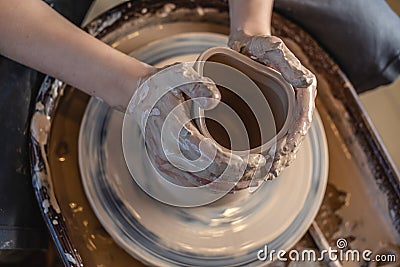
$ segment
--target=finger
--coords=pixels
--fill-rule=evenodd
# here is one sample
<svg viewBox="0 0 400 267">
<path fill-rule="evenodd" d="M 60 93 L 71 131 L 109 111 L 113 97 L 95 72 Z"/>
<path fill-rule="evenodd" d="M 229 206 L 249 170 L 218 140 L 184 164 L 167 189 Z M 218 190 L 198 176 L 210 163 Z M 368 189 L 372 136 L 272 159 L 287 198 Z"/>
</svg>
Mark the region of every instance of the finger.
<svg viewBox="0 0 400 267">
<path fill-rule="evenodd" d="M 259 176 L 255 177 L 257 171 L 261 169 L 264 158 L 259 155 L 253 155 L 249 158 L 253 158 L 247 166 L 243 174 L 243 167 L 234 168 L 246 162 L 241 160 L 231 164 L 233 165 L 232 169 L 228 172 L 224 173 L 229 163 L 225 153 L 217 154 L 215 161 L 207 168 L 201 171 L 188 174 L 184 174 L 188 182 L 193 186 L 202 186 L 207 185 L 210 190 L 216 192 L 226 192 L 240 190 L 248 187 L 251 185 L 256 187 L 261 179 Z M 189 149 L 183 153 L 191 153 Z M 256 160 L 260 164 L 255 164 Z M 179 173 L 174 175 L 179 177 Z M 239 176 L 242 172 L 243 176 Z M 236 177 L 236 180 L 231 178 Z M 235 161 L 234 159 L 230 161 Z"/>
<path fill-rule="evenodd" d="M 308 131 L 311 126 L 313 114 L 315 108 L 316 86 L 316 79 L 309 87 L 296 89 L 296 94 L 295 119 L 293 124 L 288 131 L 287 143 L 284 149 L 292 153 L 297 151 L 300 146 L 301 142 L 304 138 Z"/>
<path fill-rule="evenodd" d="M 291 52 L 280 38 L 273 36 L 257 36 L 250 39 L 245 48 L 244 52 L 249 54 L 257 60 L 264 64 L 269 65 L 277 69 L 281 72 L 286 81 L 296 87 L 308 87 L 313 81 L 313 73 L 304 67 L 293 53 Z"/>
<path fill-rule="evenodd" d="M 202 156 L 209 162 L 211 162 L 211 164 L 207 166 L 208 171 L 213 174 L 220 174 L 226 169 L 228 160 L 222 152 L 221 154 L 221 148 L 213 141 L 209 139 L 202 135 L 191 121 L 184 126 L 185 130 L 182 130 L 179 135 L 180 149 L 183 155 L 187 158 L 191 160 L 195 160 Z M 199 146 L 202 142 L 203 146 Z"/>
<path fill-rule="evenodd" d="M 229 154 L 222 151 L 220 147 L 213 141 L 209 142 L 204 142 L 205 137 L 199 133 L 197 129 L 193 129 L 188 135 L 182 137 L 182 143 L 185 143 L 185 147 L 181 148 L 183 155 L 191 159 L 195 159 L 202 155 L 211 163 L 206 168 L 208 173 L 216 177 L 222 175 L 227 168 L 229 163 L 233 166 L 237 166 L 237 172 L 239 172 L 242 162 L 238 162 L 238 159 L 235 158 L 231 158 Z M 202 141 L 208 145 L 201 148 L 199 145 Z M 205 179 L 209 179 L 209 177 L 204 177 Z"/>
<path fill-rule="evenodd" d="M 263 155 L 259 154 L 250 154 L 246 168 L 242 178 L 241 181 L 245 181 L 260 180 L 262 179 L 262 173 L 265 168 L 266 164 L 266 159 Z"/>
<path fill-rule="evenodd" d="M 151 131 L 146 131 L 146 145 L 147 153 L 149 153 L 150 159 L 153 165 L 165 179 L 175 184 L 182 186 L 194 186 L 198 183 L 196 177 L 192 173 L 183 171 L 171 164 L 164 153 L 165 151 L 160 144 L 160 136 Z M 158 123 L 158 120 L 151 120 L 149 123 L 151 124 Z"/>
<path fill-rule="evenodd" d="M 264 156 L 259 154 L 251 154 L 246 158 L 242 158 L 236 155 L 230 155 L 229 153 L 223 152 L 217 153 L 216 160 L 208 167 L 209 172 L 221 178 L 219 180 L 238 183 L 238 182 L 255 180 L 263 178 L 260 175 L 260 170 L 264 168 L 266 161 Z"/>
<path fill-rule="evenodd" d="M 316 87 L 316 83 L 314 83 L 307 88 L 303 88 L 297 89 L 296 99 L 295 114 L 295 121 L 291 126 L 285 139 L 285 143 L 278 149 L 279 154 L 275 158 L 270 171 L 271 175 L 270 178 L 276 177 L 280 174 L 282 170 L 288 166 L 295 160 L 297 152 L 309 129 L 311 125 L 313 113 L 315 106 Z"/>
<path fill-rule="evenodd" d="M 208 110 L 214 108 L 219 102 L 221 98 L 220 92 L 215 84 L 211 79 L 204 77 L 200 76 L 192 67 L 186 66 L 182 74 L 192 83 L 186 83 L 178 88 L 183 92 L 189 97 L 193 99 L 197 103 L 198 103 L 201 108 Z"/>
<path fill-rule="evenodd" d="M 213 147 L 207 148 L 207 146 L 202 148 L 197 145 L 202 142 L 205 137 L 199 133 L 197 129 L 190 123 L 188 127 L 190 133 L 182 137 L 182 142 L 185 143 L 185 148 L 181 151 L 187 158 L 193 159 L 198 158 L 200 154 L 207 156 L 211 163 L 207 168 L 207 175 L 211 174 L 215 177 L 219 177 L 218 181 L 223 182 L 227 182 L 231 184 L 240 180 L 250 180 L 258 174 L 259 170 L 265 166 L 266 162 L 265 157 L 259 154 L 250 154 L 247 160 L 241 157 L 233 154 L 228 151 L 221 149 L 221 147 L 214 142 L 208 142 L 208 145 Z M 216 151 L 216 153 L 209 153 L 209 151 Z M 191 146 L 187 144 L 195 144 L 195 146 Z M 237 181 L 233 181 L 236 176 Z M 205 177 L 205 179 L 210 179 L 209 177 Z"/>
<path fill-rule="evenodd" d="M 279 176 L 283 168 L 284 162 L 285 162 L 285 158 L 288 153 L 284 148 L 286 147 L 287 143 L 287 137 L 285 137 L 277 141 L 275 155 L 271 156 L 273 157 L 272 163 L 268 171 L 268 174 L 265 176 L 265 180 L 271 180 Z"/>
<path fill-rule="evenodd" d="M 165 156 L 166 149 L 165 151 L 166 146 L 160 146 L 160 138 L 156 133 L 155 137 L 151 131 L 147 131 L 146 145 L 148 153 L 152 156 L 150 158 L 153 164 L 162 176 L 169 181 L 181 186 L 187 186 L 191 187 L 204 185 L 213 180 L 208 181 L 203 178 L 207 177 L 208 178 L 213 175 L 205 170 L 201 174 L 203 175 L 198 175 L 198 173 L 191 171 L 186 171 L 181 168 L 177 168 L 176 164 L 172 164 L 170 160 Z M 179 153 L 174 153 L 175 156 L 174 161 L 175 162 L 189 161 L 185 156 L 181 157 Z M 199 153 L 192 148 L 187 150 L 194 155 Z"/>
</svg>

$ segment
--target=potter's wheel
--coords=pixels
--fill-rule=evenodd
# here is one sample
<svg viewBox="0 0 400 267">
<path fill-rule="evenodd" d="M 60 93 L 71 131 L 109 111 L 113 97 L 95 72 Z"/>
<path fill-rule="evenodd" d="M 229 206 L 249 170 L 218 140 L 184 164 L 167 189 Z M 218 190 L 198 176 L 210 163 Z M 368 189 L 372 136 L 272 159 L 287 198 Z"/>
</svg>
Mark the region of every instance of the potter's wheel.
<svg viewBox="0 0 400 267">
<path fill-rule="evenodd" d="M 211 205 L 197 208 L 178 208 L 163 204 L 146 195 L 136 184 L 129 172 L 124 161 L 122 149 L 122 128 L 123 114 L 110 110 L 104 103 L 92 98 L 82 121 L 79 139 L 79 149 L 80 167 L 84 187 L 89 200 L 97 216 L 110 235 L 130 254 L 148 264 L 160 266 L 230 266 L 260 264 L 257 260 L 257 252 L 267 244 L 270 250 L 288 249 L 302 237 L 315 217 L 323 197 L 327 180 L 328 160 L 326 139 L 321 121 L 316 113 L 311 129 L 298 154 L 298 159 L 276 180 L 266 183 L 258 190 L 250 195 L 247 190 L 226 197 Z M 195 60 L 198 54 L 212 46 L 222 46 L 226 44 L 226 36 L 208 33 L 174 35 L 132 51 L 131 55 L 152 65 L 162 65 L 181 60 Z M 143 144 L 138 127 L 132 134 L 132 140 L 136 140 L 137 151 L 143 151 Z M 146 162 L 138 155 L 137 166 L 139 171 L 145 171 Z"/>
</svg>

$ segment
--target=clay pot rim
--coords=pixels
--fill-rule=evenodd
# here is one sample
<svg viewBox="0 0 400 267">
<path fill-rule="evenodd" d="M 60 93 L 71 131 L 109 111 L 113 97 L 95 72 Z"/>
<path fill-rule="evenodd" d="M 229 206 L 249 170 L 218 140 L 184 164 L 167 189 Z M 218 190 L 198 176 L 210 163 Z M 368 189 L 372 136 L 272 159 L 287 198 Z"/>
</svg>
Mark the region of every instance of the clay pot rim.
<svg viewBox="0 0 400 267">
<path fill-rule="evenodd" d="M 277 70 L 262 64 L 236 51 L 226 47 L 214 47 L 206 50 L 198 57 L 195 66 L 195 67 L 201 74 L 201 62 L 205 62 L 213 56 L 222 54 L 236 61 L 240 61 L 248 66 L 254 74 L 260 74 L 274 80 L 278 84 L 282 86 L 278 89 L 277 87 L 271 87 L 271 89 L 278 94 L 281 99 L 287 100 L 288 105 L 286 118 L 283 125 L 276 135 L 262 145 L 249 150 L 250 154 L 268 152 L 273 145 L 280 141 L 287 135 L 289 128 L 293 121 L 295 101 L 295 92 L 293 86 L 289 84 Z M 208 130 L 206 124 L 204 117 L 204 109 L 200 108 L 197 104 L 193 104 L 193 111 L 196 117 L 196 123 L 202 134 L 206 137 L 214 140 L 222 150 L 229 151 L 236 153 L 242 153 L 245 151 L 240 151 L 230 150 L 219 144 L 212 136 Z M 251 79 L 252 77 L 243 73 Z M 281 93 L 285 93 L 285 96 Z"/>
</svg>

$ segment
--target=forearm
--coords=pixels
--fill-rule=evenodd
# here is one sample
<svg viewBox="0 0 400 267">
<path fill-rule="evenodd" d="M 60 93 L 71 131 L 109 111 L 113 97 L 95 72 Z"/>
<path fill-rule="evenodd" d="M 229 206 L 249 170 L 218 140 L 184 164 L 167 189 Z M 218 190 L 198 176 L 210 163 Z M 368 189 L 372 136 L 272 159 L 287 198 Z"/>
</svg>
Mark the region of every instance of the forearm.
<svg viewBox="0 0 400 267">
<path fill-rule="evenodd" d="M 119 52 L 76 27 L 40 0 L 0 0 L 0 53 L 23 64 L 60 79 L 78 88 L 91 95 L 100 97 L 113 106 L 125 106 L 129 99 L 140 78 L 146 75 L 150 67 L 145 64 Z"/>
<path fill-rule="evenodd" d="M 248 35 L 271 35 L 271 18 L 272 14 L 273 0 L 229 0 L 230 15 L 231 23 L 230 22 L 231 34 L 236 32 L 241 31 Z"/>
</svg>

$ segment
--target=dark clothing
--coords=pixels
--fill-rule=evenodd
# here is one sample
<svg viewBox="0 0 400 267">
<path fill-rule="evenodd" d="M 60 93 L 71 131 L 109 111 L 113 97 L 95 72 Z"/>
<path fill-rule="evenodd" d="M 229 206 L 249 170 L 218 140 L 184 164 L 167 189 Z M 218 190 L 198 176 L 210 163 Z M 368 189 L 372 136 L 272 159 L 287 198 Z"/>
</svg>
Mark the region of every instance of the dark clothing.
<svg viewBox="0 0 400 267">
<path fill-rule="evenodd" d="M 76 25 L 80 26 L 90 6 L 94 0 L 45 0 L 45 2 L 52 6 L 55 10 L 61 14 L 70 21 Z"/>
<path fill-rule="evenodd" d="M 275 0 L 275 7 L 277 11 L 301 26 L 316 39 L 319 43 L 336 61 L 359 93 L 393 81 L 400 75 L 400 17 L 390 9 L 386 1 L 380 0 Z"/>
<path fill-rule="evenodd" d="M 0 126 L 2 130 L 0 142 L 0 264 L 2 257 L 1 250 L 30 249 L 43 249 L 48 247 L 48 234 L 33 191 L 29 160 L 29 128 L 31 116 L 34 107 L 36 96 L 44 75 L 1 56 L 0 57 Z M 53 1 L 46 1 L 58 11 L 76 24 L 80 24 L 92 1 L 86 0 L 73 1 L 69 0 L 55 0 Z"/>
<path fill-rule="evenodd" d="M 2 249 L 10 249 L 21 248 L 26 249 L 47 247 L 46 238 L 43 237 L 46 230 L 43 226 L 43 221 L 39 212 L 33 190 L 30 175 L 28 141 L 30 117 L 38 88 L 42 81 L 42 76 L 35 71 L 27 68 L 19 64 L 5 58 L 0 58 L 0 124 L 2 131 L 0 141 L 1 152 L 0 153 L 0 244 Z"/>
<path fill-rule="evenodd" d="M 299 24 L 315 38 L 334 58 L 348 76 L 359 92 L 393 81 L 400 74 L 400 21 L 398 16 L 394 14 L 383 0 L 275 0 L 275 6 L 276 10 Z M 47 233 L 43 223 L 31 184 L 28 143 L 30 116 L 35 101 L 35 97 L 43 76 L 35 71 L 0 56 L 0 126 L 2 130 L 0 141 L 0 245 L 10 240 L 9 246 L 0 248 L 15 249 L 46 248 Z M 54 8 L 76 24 L 80 24 L 92 0 L 48 0 Z"/>
</svg>

